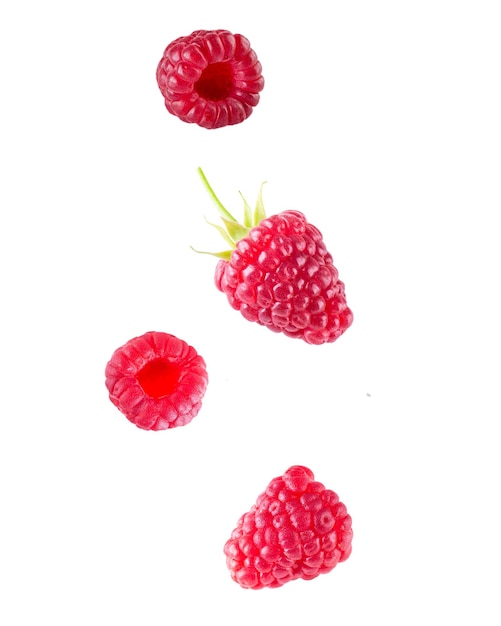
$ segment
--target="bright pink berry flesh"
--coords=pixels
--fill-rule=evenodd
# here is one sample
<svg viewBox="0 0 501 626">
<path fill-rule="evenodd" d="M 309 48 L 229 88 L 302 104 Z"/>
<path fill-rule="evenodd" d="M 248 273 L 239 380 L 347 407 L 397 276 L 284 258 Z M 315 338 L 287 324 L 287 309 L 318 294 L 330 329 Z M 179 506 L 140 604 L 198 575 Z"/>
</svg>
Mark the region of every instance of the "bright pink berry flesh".
<svg viewBox="0 0 501 626">
<path fill-rule="evenodd" d="M 232 579 L 242 587 L 251 589 L 274 588 L 296 579 L 310 580 L 331 571 L 337 564 L 346 560 L 351 555 L 353 534 L 351 517 L 335 492 L 325 488 L 323 484 L 314 480 L 313 472 L 304 466 L 292 466 L 282 476 L 273 479 L 247 514 L 242 515 L 224 548 L 227 563 Z"/>
<path fill-rule="evenodd" d="M 185 122 L 193 123 L 208 129 L 212 129 L 240 123 L 249 117 L 260 98 L 259 94 L 264 86 L 262 67 L 248 40 L 242 35 L 220 30 L 198 30 L 187 36 L 179 37 L 168 45 L 157 68 L 157 82 L 164 99 L 167 110 Z"/>
<path fill-rule="evenodd" d="M 149 332 L 141 336 L 132 339 L 114 352 L 105 369 L 106 384 L 111 402 L 132 422 L 140 428 L 147 430 L 163 430 L 188 424 L 199 412 L 208 382 L 208 376 L 204 360 L 195 349 L 182 340 L 170 334 L 159 332 Z"/>
</svg>

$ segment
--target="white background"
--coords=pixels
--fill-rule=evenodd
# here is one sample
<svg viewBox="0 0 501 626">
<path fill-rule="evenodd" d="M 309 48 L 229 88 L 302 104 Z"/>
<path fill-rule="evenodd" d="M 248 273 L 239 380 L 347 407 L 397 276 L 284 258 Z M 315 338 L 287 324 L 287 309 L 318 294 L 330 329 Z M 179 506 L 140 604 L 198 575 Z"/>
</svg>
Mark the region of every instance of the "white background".
<svg viewBox="0 0 501 626">
<path fill-rule="evenodd" d="M 2 624 L 100 625 L 271 624 L 500 624 L 500 605 L 500 365 L 499 234 L 501 143 L 501 20 L 497 1 L 256 2 L 56 2 L 3 3 L 0 16 L 1 78 L 1 417 L 0 620 Z M 345 284 L 355 324 L 333 345 L 309 346 L 244 321 L 213 286 L 214 258 L 194 254 L 188 246 L 218 250 L 220 241 L 203 220 L 217 214 L 195 171 L 200 164 L 228 209 L 241 215 L 240 189 L 252 202 L 264 179 L 267 213 L 298 208 L 321 230 Z M 352 515 L 355 534 L 351 559 L 314 581 L 295 581 L 277 590 L 245 591 L 231 580 L 221 550 L 237 521 L 271 480 L 294 464 L 308 465 L 323 484 L 336 491 Z M 248 36 L 262 63 L 266 84 L 259 106 L 243 125 L 210 131 L 182 123 L 167 113 L 155 80 L 156 65 L 169 41 L 198 29 L 225 28 Z M 211 379 L 201 413 L 189 426 L 169 431 L 147 432 L 137 429 L 108 401 L 103 368 L 116 347 L 149 330 L 169 331 L 191 343 L 206 359 Z"/>
</svg>

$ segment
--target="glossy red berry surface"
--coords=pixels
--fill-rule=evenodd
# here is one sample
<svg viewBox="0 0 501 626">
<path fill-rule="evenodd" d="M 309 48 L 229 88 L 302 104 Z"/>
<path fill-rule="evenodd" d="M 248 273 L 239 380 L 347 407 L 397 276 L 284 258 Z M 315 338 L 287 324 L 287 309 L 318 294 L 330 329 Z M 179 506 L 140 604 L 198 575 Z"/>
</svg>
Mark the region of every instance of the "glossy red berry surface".
<svg viewBox="0 0 501 626">
<path fill-rule="evenodd" d="M 351 517 L 335 492 L 325 488 L 323 484 L 314 480 L 313 472 L 304 466 L 293 466 L 286 471 L 283 476 L 273 479 L 247 514 L 242 515 L 224 548 L 227 563 L 232 579 L 245 588 L 255 589 L 280 587 L 287 582 L 297 579 L 310 580 L 329 572 L 339 563 L 346 560 L 351 555 L 353 534 Z"/>
<path fill-rule="evenodd" d="M 157 82 L 164 99 L 167 110 L 185 122 L 197 124 L 202 127 L 212 129 L 240 123 L 249 117 L 259 101 L 264 84 L 261 65 L 247 38 L 239 34 L 233 34 L 226 30 L 198 30 L 187 36 L 179 37 L 168 45 L 157 68 Z"/>
<path fill-rule="evenodd" d="M 184 341 L 170 334 L 159 332 L 149 332 L 141 336 L 132 339 L 114 352 L 105 369 L 106 384 L 111 402 L 132 422 L 140 428 L 148 430 L 163 430 L 188 424 L 199 412 L 208 382 L 208 376 L 204 360 L 195 350 Z"/>
<path fill-rule="evenodd" d="M 286 211 L 265 219 L 250 231 L 248 236 L 238 241 L 229 261 L 220 260 L 216 269 L 215 278 L 216 286 L 225 293 L 231 306 L 242 314 L 248 320 L 263 325 L 275 332 L 281 332 L 291 337 L 299 338 L 311 344 L 320 344 L 332 342 L 339 338 L 352 323 L 353 315 L 346 302 L 344 282 L 340 281 L 331 255 L 327 250 L 320 231 L 306 220 L 302 213 L 295 211 Z"/>
</svg>

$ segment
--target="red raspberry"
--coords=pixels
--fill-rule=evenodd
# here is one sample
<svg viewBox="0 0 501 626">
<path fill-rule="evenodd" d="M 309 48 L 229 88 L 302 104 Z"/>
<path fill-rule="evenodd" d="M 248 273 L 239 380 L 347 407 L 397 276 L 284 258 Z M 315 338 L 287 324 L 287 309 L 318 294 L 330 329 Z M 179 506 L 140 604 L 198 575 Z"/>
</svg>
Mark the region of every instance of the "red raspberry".
<svg viewBox="0 0 501 626">
<path fill-rule="evenodd" d="M 189 123 L 195 123 L 202 127 L 211 129 L 240 123 L 249 117 L 260 99 L 259 92 L 264 88 L 264 79 L 262 75 L 262 67 L 248 40 L 240 34 L 233 34 L 226 30 L 198 30 L 187 36 L 180 37 L 169 44 L 165 50 L 157 69 L 157 82 L 161 92 L 165 99 L 165 106 L 170 113 Z"/>
<path fill-rule="evenodd" d="M 341 336 L 353 322 L 353 313 L 347 306 L 344 283 L 338 279 L 338 272 L 324 243 L 321 232 L 306 220 L 305 216 L 297 211 L 288 211 L 266 218 L 260 192 L 253 217 L 248 204 L 244 201 L 244 222 L 240 225 L 222 205 L 199 167 L 202 179 L 217 206 L 226 229 L 216 226 L 233 249 L 215 254 L 220 260 L 216 268 L 215 281 L 217 288 L 225 294 L 231 306 L 240 312 L 245 319 L 265 326 L 275 332 L 281 332 L 290 337 L 302 339 L 310 344 L 320 344 L 332 342 Z"/>
<path fill-rule="evenodd" d="M 330 571 L 340 562 L 344 561 L 351 555 L 352 529 L 352 520 L 345 507 L 339 500 L 337 494 L 315 481 L 312 471 L 303 466 L 292 466 L 280 477 L 274 478 L 247 514 L 242 515 L 224 548 L 227 564 L 232 578 L 244 588 L 259 589 L 266 587 L 274 588 L 299 578 L 310 580 Z"/>
<path fill-rule="evenodd" d="M 147 430 L 162 430 L 188 424 L 199 412 L 208 381 L 208 376 L 203 358 L 196 353 L 195 349 L 182 340 L 172 335 L 160 332 L 148 332 L 144 335 L 132 339 L 114 352 L 106 367 L 106 386 L 109 392 L 110 399 L 125 416 L 138 427 Z"/>
</svg>

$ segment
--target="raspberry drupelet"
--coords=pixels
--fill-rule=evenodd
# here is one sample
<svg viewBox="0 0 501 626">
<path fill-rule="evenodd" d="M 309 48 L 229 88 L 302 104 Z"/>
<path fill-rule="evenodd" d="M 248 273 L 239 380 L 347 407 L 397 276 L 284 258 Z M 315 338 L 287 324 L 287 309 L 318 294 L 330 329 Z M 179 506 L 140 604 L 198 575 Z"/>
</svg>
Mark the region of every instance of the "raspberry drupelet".
<svg viewBox="0 0 501 626">
<path fill-rule="evenodd" d="M 208 376 L 205 362 L 195 349 L 182 340 L 170 334 L 152 331 L 130 340 L 114 352 L 105 369 L 106 384 L 111 402 L 133 423 L 139 428 L 147 430 L 163 430 L 188 424 L 199 412 L 208 382 Z"/>
<path fill-rule="evenodd" d="M 337 564 L 346 560 L 351 555 L 353 534 L 351 517 L 335 492 L 325 488 L 323 484 L 314 480 L 314 473 L 304 466 L 292 466 L 280 477 L 274 478 L 249 511 L 242 516 L 224 547 L 227 565 L 232 579 L 242 587 L 251 589 L 274 588 L 296 579 L 311 580 L 334 569 Z"/>
<path fill-rule="evenodd" d="M 340 279 L 332 257 L 327 249 L 320 231 L 299 211 L 287 210 L 272 216 L 266 217 L 260 190 L 254 214 L 244 199 L 244 219 L 242 225 L 225 209 L 210 186 L 200 167 L 199 173 L 221 216 L 225 228 L 216 226 L 232 249 L 213 254 L 220 259 L 215 270 L 215 283 L 217 288 L 225 294 L 231 307 L 239 311 L 246 320 L 257 323 L 275 332 L 316 345 L 334 342 L 349 328 L 353 320 L 353 314 L 347 304 L 344 284 Z"/>
<path fill-rule="evenodd" d="M 212 129 L 240 123 L 249 117 L 259 101 L 264 84 L 261 65 L 247 38 L 239 34 L 233 34 L 226 30 L 198 30 L 187 36 L 179 37 L 168 45 L 157 68 L 157 82 L 164 99 L 167 110 L 185 122 L 193 123 L 208 129 Z"/>
</svg>

